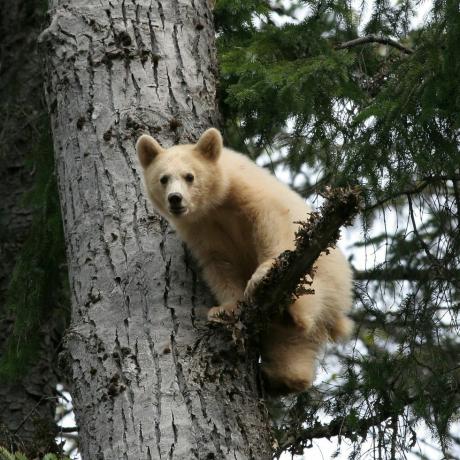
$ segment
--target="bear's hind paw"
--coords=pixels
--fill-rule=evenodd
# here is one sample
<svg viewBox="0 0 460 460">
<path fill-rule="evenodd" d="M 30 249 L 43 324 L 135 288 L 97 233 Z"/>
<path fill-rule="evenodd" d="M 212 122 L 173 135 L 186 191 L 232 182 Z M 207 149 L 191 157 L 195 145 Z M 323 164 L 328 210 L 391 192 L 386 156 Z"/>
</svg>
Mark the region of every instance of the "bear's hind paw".
<svg viewBox="0 0 460 460">
<path fill-rule="evenodd" d="M 354 323 L 351 319 L 344 315 L 342 315 L 337 318 L 333 324 L 328 327 L 329 334 L 332 341 L 337 342 L 343 341 L 347 339 L 352 335 L 354 328 Z"/>
<path fill-rule="evenodd" d="M 312 385 L 313 377 L 313 373 L 295 376 L 287 375 L 272 374 L 269 369 L 262 367 L 262 374 L 264 381 L 264 387 L 266 392 L 273 397 L 282 396 L 294 393 L 300 393 L 309 389 Z"/>
</svg>

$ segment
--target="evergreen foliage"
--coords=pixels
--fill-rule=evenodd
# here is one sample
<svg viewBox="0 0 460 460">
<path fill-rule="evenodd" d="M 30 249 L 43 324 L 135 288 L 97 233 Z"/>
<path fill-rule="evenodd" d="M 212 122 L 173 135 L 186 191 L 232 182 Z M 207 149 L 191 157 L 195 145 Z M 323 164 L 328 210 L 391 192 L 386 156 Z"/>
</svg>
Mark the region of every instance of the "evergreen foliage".
<svg viewBox="0 0 460 460">
<path fill-rule="evenodd" d="M 24 454 L 20 452 L 14 452 L 9 451 L 5 448 L 0 446 L 0 460 L 28 460 L 28 457 Z M 55 454 L 51 453 L 50 453 L 43 455 L 43 460 L 69 460 L 69 458 L 67 457 L 59 456 Z"/>
<path fill-rule="evenodd" d="M 460 165 L 459 142 L 460 114 L 459 69 L 460 13 L 457 0 L 435 0 L 429 17 L 415 28 L 411 21 L 421 3 L 414 0 L 362 2 L 372 12 L 367 16 L 352 8 L 349 1 L 294 1 L 289 2 L 262 1 L 238 2 L 219 0 L 215 9 L 221 75 L 220 100 L 225 122 L 225 135 L 229 144 L 266 163 L 273 169 L 282 168 L 290 172 L 295 187 L 307 198 L 325 185 L 359 185 L 363 191 L 366 206 L 362 216 L 363 236 L 352 251 L 384 249 L 385 255 L 374 264 L 367 262 L 365 271 L 356 271 L 356 303 L 353 315 L 357 323 L 356 338 L 351 347 L 336 350 L 334 373 L 311 392 L 274 408 L 275 426 L 280 451 L 300 453 L 316 438 L 347 437 L 353 442 L 352 458 L 360 457 L 364 438 L 371 439 L 381 458 L 404 458 L 417 442 L 417 427 L 423 421 L 434 434 L 443 457 L 450 458 L 449 447 L 459 442 L 449 428 L 458 419 L 460 372 L 458 335 L 460 220 Z M 368 37 L 365 43 L 353 41 L 360 37 Z"/>
</svg>

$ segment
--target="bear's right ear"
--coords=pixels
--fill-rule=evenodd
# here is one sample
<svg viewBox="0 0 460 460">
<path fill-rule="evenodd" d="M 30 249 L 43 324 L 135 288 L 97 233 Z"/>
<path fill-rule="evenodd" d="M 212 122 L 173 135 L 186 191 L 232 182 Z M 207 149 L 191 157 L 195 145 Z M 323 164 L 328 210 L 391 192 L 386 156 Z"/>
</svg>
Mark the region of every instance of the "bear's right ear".
<svg viewBox="0 0 460 460">
<path fill-rule="evenodd" d="M 141 164 L 144 169 L 146 169 L 158 155 L 165 151 L 164 150 L 155 139 L 148 135 L 144 134 L 138 140 L 136 144 L 136 150 Z"/>
</svg>

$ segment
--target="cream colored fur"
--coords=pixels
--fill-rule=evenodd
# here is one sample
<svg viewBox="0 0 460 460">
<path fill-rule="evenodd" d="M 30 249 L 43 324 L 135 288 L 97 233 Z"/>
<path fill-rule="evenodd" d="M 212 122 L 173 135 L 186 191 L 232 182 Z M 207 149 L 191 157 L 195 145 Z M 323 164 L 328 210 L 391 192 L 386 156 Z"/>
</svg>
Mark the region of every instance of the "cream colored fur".
<svg viewBox="0 0 460 460">
<path fill-rule="evenodd" d="M 222 146 L 222 137 L 216 129 L 211 128 L 205 132 L 196 145 L 180 145 L 164 150 L 152 137 L 144 135 L 139 139 L 136 147 L 144 172 L 145 185 L 155 207 L 177 230 L 200 264 L 205 278 L 219 303 L 209 311 L 209 319 L 217 319 L 215 315 L 221 311 L 233 312 L 238 301 L 250 297 L 255 286 L 267 272 L 276 257 L 283 251 L 294 247 L 295 221 L 305 221 L 310 210 L 301 197 L 246 157 Z M 314 295 L 304 295 L 291 305 L 288 318 L 273 324 L 262 342 L 262 366 L 270 390 L 281 393 L 302 391 L 312 384 L 315 372 L 315 358 L 324 341 L 344 339 L 352 330 L 352 322 L 345 316 L 352 303 L 351 291 L 352 277 L 349 265 L 339 250 L 335 249 L 319 258 L 313 283 Z M 172 193 L 181 194 L 184 211 L 179 215 L 174 214 L 169 207 L 168 196 Z M 168 177 L 166 184 L 162 184 L 160 178 Z"/>
</svg>

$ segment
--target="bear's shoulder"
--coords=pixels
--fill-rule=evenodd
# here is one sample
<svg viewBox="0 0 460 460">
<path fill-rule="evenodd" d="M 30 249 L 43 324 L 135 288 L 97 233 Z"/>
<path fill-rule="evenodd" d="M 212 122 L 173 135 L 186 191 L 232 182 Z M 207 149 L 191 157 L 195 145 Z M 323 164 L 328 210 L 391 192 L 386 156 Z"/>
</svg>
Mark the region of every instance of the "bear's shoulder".
<svg viewBox="0 0 460 460">
<path fill-rule="evenodd" d="M 260 166 L 244 155 L 230 149 L 224 148 L 220 160 L 223 173 L 231 184 L 231 188 L 235 193 L 244 195 L 244 201 L 251 201 L 270 206 L 276 205 L 278 203 L 283 207 L 300 207 L 303 214 L 306 208 L 309 209 L 304 200 L 288 186 L 277 179 L 275 175 L 271 174 L 269 170 Z"/>
</svg>

